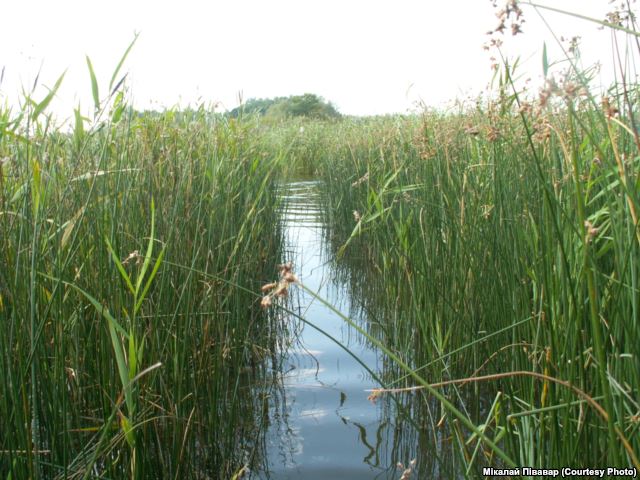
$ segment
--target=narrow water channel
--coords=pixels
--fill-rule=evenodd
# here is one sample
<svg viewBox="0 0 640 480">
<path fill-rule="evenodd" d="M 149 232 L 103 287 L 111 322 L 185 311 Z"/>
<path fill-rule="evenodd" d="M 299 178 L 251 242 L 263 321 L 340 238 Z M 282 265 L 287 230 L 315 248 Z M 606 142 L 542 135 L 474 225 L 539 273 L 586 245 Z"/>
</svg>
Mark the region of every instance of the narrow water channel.
<svg viewBox="0 0 640 480">
<path fill-rule="evenodd" d="M 364 367 L 332 340 L 309 325 L 294 318 L 290 320 L 294 326 L 296 341 L 286 350 L 281 367 L 281 394 L 272 402 L 267 436 L 267 458 L 268 470 L 259 474 L 262 479 L 383 479 L 400 478 L 386 440 L 392 428 L 384 417 L 382 407 L 368 402 L 366 390 L 378 386 Z M 354 312 L 346 285 L 336 280 L 325 239 L 317 185 L 313 180 L 288 183 L 284 189 L 282 219 L 285 233 L 287 257 L 294 262 L 294 271 L 305 285 L 343 312 Z M 334 313 L 309 295 L 298 290 L 292 291 L 291 308 L 341 342 L 373 371 L 377 371 L 379 359 L 362 338 Z"/>
</svg>

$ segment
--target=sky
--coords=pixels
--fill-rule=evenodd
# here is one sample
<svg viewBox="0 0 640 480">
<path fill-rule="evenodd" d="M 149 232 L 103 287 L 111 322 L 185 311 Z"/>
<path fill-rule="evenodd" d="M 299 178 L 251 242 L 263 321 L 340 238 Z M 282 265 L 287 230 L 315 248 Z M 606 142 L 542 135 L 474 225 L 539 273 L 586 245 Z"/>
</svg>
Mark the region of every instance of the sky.
<svg viewBox="0 0 640 480">
<path fill-rule="evenodd" d="M 74 106 L 88 112 L 92 105 L 91 87 L 85 56 L 89 56 L 96 72 L 101 96 L 106 94 L 109 80 L 124 51 L 138 32 L 138 38 L 123 67 L 129 97 L 137 109 L 157 109 L 204 104 L 222 110 L 236 108 L 240 99 L 259 98 L 315 93 L 332 102 L 345 115 L 366 115 L 408 112 L 419 102 L 439 108 L 458 98 L 475 97 L 486 88 L 492 76 L 490 53 L 481 48 L 488 40 L 486 32 L 498 26 L 491 0 L 293 0 L 177 1 L 115 0 L 104 2 L 85 0 L 5 0 L 0 18 L 0 69 L 4 67 L 4 77 L 0 87 L 0 101 L 16 105 L 23 90 L 30 90 L 37 76 L 36 100 L 43 98 L 60 74 L 66 70 L 65 78 L 52 107 L 58 115 L 72 116 Z M 537 85 L 542 81 L 542 45 L 547 42 L 549 61 L 562 59 L 561 50 L 534 7 L 523 5 L 525 21 L 522 35 L 504 34 L 504 50 L 509 57 L 521 57 L 521 74 Z M 557 36 L 582 36 L 583 61 L 588 64 L 611 59 L 611 35 L 591 23 L 546 11 L 543 16 Z M 609 6 L 609 0 L 538 0 L 542 3 L 602 19 Z M 612 76 L 604 67 L 601 80 L 607 84 Z"/>
</svg>

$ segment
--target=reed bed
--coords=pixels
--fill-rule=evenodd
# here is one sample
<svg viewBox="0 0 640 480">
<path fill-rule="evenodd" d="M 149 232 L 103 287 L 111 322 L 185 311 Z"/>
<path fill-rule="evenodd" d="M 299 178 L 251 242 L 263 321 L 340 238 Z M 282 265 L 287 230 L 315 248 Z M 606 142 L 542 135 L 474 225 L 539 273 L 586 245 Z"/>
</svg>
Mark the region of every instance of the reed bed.
<svg viewBox="0 0 640 480">
<path fill-rule="evenodd" d="M 91 121 L 76 112 L 73 130 L 60 129 L 46 110 L 62 78 L 39 103 L 28 97 L 22 112 L 0 108 L 0 354 L 0 473 L 7 478 L 240 478 L 246 470 L 263 468 L 264 431 L 269 420 L 269 392 L 260 384 L 274 375 L 288 333 L 275 302 L 296 280 L 292 266 L 283 262 L 277 187 L 291 171 L 321 179 L 325 221 L 339 274 L 349 279 L 353 297 L 370 321 L 364 324 L 342 317 L 383 353 L 383 389 L 370 392 L 372 402 L 387 394 L 397 399 L 392 414 L 408 419 L 412 428 L 397 427 L 392 442 L 401 462 L 421 477 L 444 475 L 474 477 L 485 467 L 640 467 L 640 363 L 639 312 L 640 238 L 640 136 L 638 128 L 638 85 L 625 67 L 608 93 L 596 94 L 573 56 L 562 82 L 550 81 L 535 98 L 515 87 L 513 67 L 504 62 L 495 97 L 446 112 L 425 110 L 415 115 L 329 121 L 293 120 L 269 123 L 255 118 L 227 119 L 202 109 L 146 114 L 127 108 L 114 72 L 107 99 L 102 98 L 89 60 L 96 113 Z M 631 25 L 605 24 L 631 36 L 633 47 L 637 33 L 633 19 Z M 259 288 L 272 280 L 280 262 L 281 280 L 262 293 Z"/>
<path fill-rule="evenodd" d="M 281 249 L 276 181 L 282 166 L 280 158 L 262 150 L 254 123 L 229 121 L 204 110 L 144 114 L 122 107 L 122 98 L 96 104 L 95 120 L 84 119 L 77 113 L 73 132 L 57 128 L 42 103 L 30 102 L 21 113 L 2 109 L 0 137 L 1 179 L 0 188 L 0 323 L 4 331 L 0 339 L 0 474 L 6 478 L 231 478 L 246 466 L 260 466 L 260 432 L 264 422 L 264 399 L 254 395 L 253 386 L 263 375 L 278 342 L 279 327 L 271 314 L 260 309 L 257 289 L 275 270 Z"/>
<path fill-rule="evenodd" d="M 638 468 L 639 431 L 638 286 L 640 234 L 638 230 L 639 138 L 637 127 L 638 86 L 623 79 L 600 98 L 589 93 L 584 72 L 570 71 L 561 84 L 548 83 L 537 99 L 511 89 L 513 70 L 507 64 L 501 72 L 501 89 L 494 99 L 448 113 L 425 111 L 422 115 L 346 121 L 338 125 L 307 125 L 304 132 L 311 140 L 297 143 L 298 159 L 308 158 L 305 149 L 322 144 L 306 167 L 321 178 L 335 256 L 351 279 L 353 294 L 375 320 L 364 333 L 392 359 L 384 379 L 397 387 L 373 393 L 413 394 L 413 401 L 426 405 L 427 417 L 420 418 L 439 452 L 452 451 L 453 469 L 471 477 L 485 466 L 529 466 L 543 468 L 616 466 Z M 428 400 L 438 393 L 436 405 Z M 419 458 L 417 468 L 429 461 Z"/>
</svg>

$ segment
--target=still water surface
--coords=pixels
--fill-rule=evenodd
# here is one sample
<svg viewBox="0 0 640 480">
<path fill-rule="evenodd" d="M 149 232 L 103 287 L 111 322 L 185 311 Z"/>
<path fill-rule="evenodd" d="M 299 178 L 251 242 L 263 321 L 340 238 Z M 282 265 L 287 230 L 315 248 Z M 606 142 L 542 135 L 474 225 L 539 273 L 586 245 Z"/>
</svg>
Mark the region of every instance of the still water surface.
<svg viewBox="0 0 640 480">
<path fill-rule="evenodd" d="M 402 474 L 396 468 L 386 438 L 393 426 L 384 418 L 382 406 L 367 401 L 367 390 L 379 386 L 363 366 L 327 336 L 295 318 L 288 318 L 297 333 L 297 340 L 285 350 L 280 373 L 281 392 L 270 407 L 267 437 L 267 470 L 258 476 L 263 479 L 397 479 Z M 287 257 L 294 262 L 294 271 L 304 284 L 344 312 L 356 312 L 346 286 L 333 271 L 323 226 L 316 181 L 301 181 L 287 184 L 284 189 L 282 217 L 287 245 Z M 346 346 L 373 371 L 378 371 L 378 355 L 334 313 L 309 295 L 296 288 L 292 293 L 292 308 L 303 317 L 327 332 Z"/>
</svg>

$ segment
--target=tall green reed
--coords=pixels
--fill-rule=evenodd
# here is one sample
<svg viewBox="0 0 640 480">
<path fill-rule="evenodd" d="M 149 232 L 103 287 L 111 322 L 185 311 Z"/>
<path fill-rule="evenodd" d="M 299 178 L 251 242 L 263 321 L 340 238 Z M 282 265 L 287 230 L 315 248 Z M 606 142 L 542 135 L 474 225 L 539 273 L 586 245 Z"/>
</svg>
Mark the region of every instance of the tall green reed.
<svg viewBox="0 0 640 480">
<path fill-rule="evenodd" d="M 0 472 L 9 478 L 63 478 L 184 476 L 231 476 L 247 463 L 260 464 L 259 437 L 262 403 L 253 395 L 251 385 L 261 374 L 278 328 L 259 307 L 254 292 L 273 269 L 281 248 L 274 186 L 283 165 L 279 154 L 263 150 L 255 124 L 228 121 L 203 108 L 179 112 L 139 113 L 127 106 L 124 80 L 118 80 L 119 63 L 104 98 L 88 59 L 95 115 L 89 120 L 76 110 L 71 133 L 59 129 L 41 101 L 16 114 L 4 109 L 0 153 L 2 159 L 2 251 L 0 319 L 6 332 L 0 343 L 2 432 L 16 432 L 0 438 Z"/>
<path fill-rule="evenodd" d="M 435 413 L 434 424 L 443 421 L 456 444 L 467 475 L 482 464 L 495 462 L 495 451 L 478 441 L 478 433 L 457 426 L 453 406 L 504 448 L 505 454 L 517 464 L 543 466 L 619 464 L 638 466 L 637 419 L 637 333 L 637 178 L 638 139 L 635 123 L 636 85 L 624 80 L 610 90 L 602 103 L 591 95 L 582 70 L 569 71 L 561 86 L 547 86 L 538 103 L 512 87 L 513 70 L 507 64 L 501 76 L 502 92 L 495 100 L 453 113 L 424 112 L 423 117 L 387 118 L 306 127 L 305 133 L 320 138 L 322 149 L 308 165 L 323 181 L 336 258 L 358 273 L 351 276 L 357 296 L 383 325 L 369 331 L 404 365 L 396 371 L 401 387 L 409 375 L 445 389 L 445 396 L 454 403 Z"/>
</svg>

